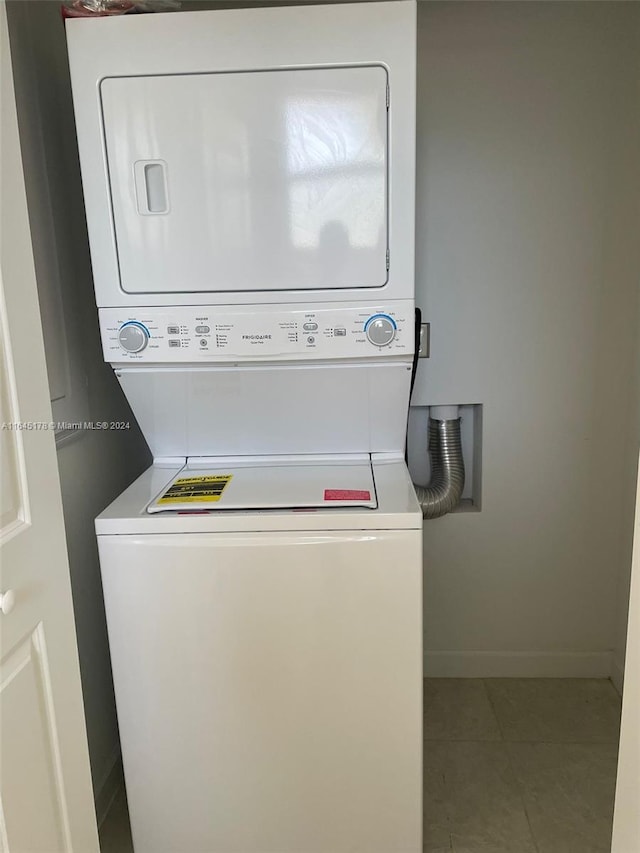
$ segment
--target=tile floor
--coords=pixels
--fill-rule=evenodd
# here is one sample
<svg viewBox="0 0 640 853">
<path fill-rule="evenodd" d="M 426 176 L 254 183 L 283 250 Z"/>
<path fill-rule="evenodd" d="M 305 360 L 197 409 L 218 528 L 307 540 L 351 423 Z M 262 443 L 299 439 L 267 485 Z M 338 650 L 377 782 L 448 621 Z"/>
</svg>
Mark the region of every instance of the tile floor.
<svg viewBox="0 0 640 853">
<path fill-rule="evenodd" d="M 426 679 L 424 690 L 424 753 L 425 759 L 424 852 L 434 853 L 609 853 L 620 711 L 620 698 L 609 681 L 597 679 Z M 123 793 L 119 795 L 100 831 L 102 853 L 133 853 L 126 801 Z"/>
<path fill-rule="evenodd" d="M 426 679 L 424 693 L 424 755 L 425 761 L 424 850 L 433 853 L 608 853 L 610 846 L 620 713 L 620 697 L 607 679 Z"/>
</svg>

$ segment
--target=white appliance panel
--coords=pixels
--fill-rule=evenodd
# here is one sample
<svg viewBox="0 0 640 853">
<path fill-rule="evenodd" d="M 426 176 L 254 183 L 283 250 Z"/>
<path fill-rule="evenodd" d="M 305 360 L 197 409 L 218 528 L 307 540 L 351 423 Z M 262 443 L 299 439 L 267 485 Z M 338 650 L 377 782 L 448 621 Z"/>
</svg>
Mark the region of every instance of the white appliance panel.
<svg viewBox="0 0 640 853">
<path fill-rule="evenodd" d="M 199 365 L 118 367 L 116 373 L 154 457 L 382 452 L 404 452 L 411 374 L 411 362 L 348 364 L 294 364 L 263 366 L 203 366 Z"/>
<path fill-rule="evenodd" d="M 421 530 L 375 532 L 98 536 L 129 810 L 136 853 L 416 853 L 421 850 L 422 776 Z"/>
<path fill-rule="evenodd" d="M 100 86 L 121 288 L 130 294 L 292 290 L 382 287 L 387 281 L 387 72 L 382 66 L 108 78 Z"/>
<path fill-rule="evenodd" d="M 258 8 L 66 20 L 70 66 L 96 295 L 98 307 L 278 303 L 312 300 L 317 303 L 346 299 L 412 299 L 414 287 L 415 96 L 415 2 L 381 2 L 319 6 Z M 391 255 L 386 273 L 387 243 Z"/>
<path fill-rule="evenodd" d="M 335 304 L 317 307 L 313 304 L 289 306 L 257 305 L 247 309 L 207 306 L 174 306 L 170 308 L 147 307 L 134 310 L 117 308 L 98 309 L 105 360 L 112 363 L 207 362 L 289 360 L 317 360 L 371 358 L 375 360 L 398 356 L 410 359 L 414 349 L 414 304 L 411 299 L 399 302 L 357 305 Z M 133 325 L 137 335 L 133 350 L 125 349 L 122 339 Z"/>
</svg>

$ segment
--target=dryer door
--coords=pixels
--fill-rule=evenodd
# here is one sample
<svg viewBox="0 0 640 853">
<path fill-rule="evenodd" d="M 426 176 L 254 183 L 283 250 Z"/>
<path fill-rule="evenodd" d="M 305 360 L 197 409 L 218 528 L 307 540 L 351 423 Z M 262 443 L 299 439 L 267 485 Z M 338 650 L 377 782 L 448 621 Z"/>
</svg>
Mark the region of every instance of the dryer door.
<svg viewBox="0 0 640 853">
<path fill-rule="evenodd" d="M 379 65 L 269 71 L 106 78 L 100 84 L 111 199 L 122 290 L 131 294 L 166 294 L 248 292 L 382 287 L 387 281 L 387 72 Z"/>
</svg>

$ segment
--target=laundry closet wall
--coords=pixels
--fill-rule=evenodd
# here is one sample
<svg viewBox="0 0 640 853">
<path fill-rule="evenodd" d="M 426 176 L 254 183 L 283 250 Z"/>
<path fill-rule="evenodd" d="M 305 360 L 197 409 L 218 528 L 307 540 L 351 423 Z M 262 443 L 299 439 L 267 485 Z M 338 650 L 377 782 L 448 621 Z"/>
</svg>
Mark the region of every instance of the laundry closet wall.
<svg viewBox="0 0 640 853">
<path fill-rule="evenodd" d="M 48 373 L 53 396 L 67 397 L 69 404 L 61 409 L 54 402 L 54 416 L 76 421 L 130 422 L 130 429 L 98 431 L 83 430 L 59 447 L 58 456 L 93 783 L 99 819 L 104 811 L 114 786 L 119 784 L 119 744 L 98 556 L 93 520 L 100 511 L 151 463 L 149 452 L 110 367 L 103 362 L 98 329 L 73 116 L 64 27 L 58 3 L 47 0 L 11 0 L 7 4 L 21 142 L 40 305 L 44 328 Z"/>
<path fill-rule="evenodd" d="M 640 5 L 614 2 L 419 2 L 417 218 L 417 302 L 431 326 L 431 359 L 420 363 L 413 404 L 483 403 L 482 511 L 461 513 L 425 523 L 425 669 L 432 675 L 528 675 L 621 677 L 628 588 L 638 425 L 638 300 L 640 276 L 639 157 Z"/>
</svg>

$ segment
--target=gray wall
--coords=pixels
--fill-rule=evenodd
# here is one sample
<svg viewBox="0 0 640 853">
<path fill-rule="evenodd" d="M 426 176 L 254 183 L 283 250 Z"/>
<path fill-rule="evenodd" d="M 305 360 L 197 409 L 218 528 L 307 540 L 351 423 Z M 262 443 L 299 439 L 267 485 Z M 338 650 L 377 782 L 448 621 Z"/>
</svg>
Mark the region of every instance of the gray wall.
<svg viewBox="0 0 640 853">
<path fill-rule="evenodd" d="M 58 448 L 58 455 L 93 783 L 99 813 L 107 804 L 110 786 L 118 781 L 111 772 L 116 769 L 119 747 L 98 556 L 92 519 L 148 465 L 151 457 L 110 368 L 102 360 L 90 264 L 67 64 L 65 35 L 58 4 L 47 0 L 8 3 L 11 45 L 29 212 L 43 324 L 49 332 L 46 345 L 50 379 L 53 363 L 71 362 L 70 382 L 72 403 L 81 397 L 78 419 L 96 421 L 131 421 L 131 429 L 123 431 L 84 431 Z M 63 380 L 65 371 L 53 370 Z M 75 405 L 65 410 L 71 417 Z"/>
<path fill-rule="evenodd" d="M 629 427 L 637 402 L 639 230 L 638 33 L 640 5 L 628 3 L 427 2 L 419 5 L 417 300 L 432 325 L 432 358 L 420 364 L 413 404 L 483 403 L 483 510 L 425 523 L 425 648 L 427 672 L 438 674 L 607 675 L 624 604 L 632 517 L 636 437 Z"/>
</svg>

